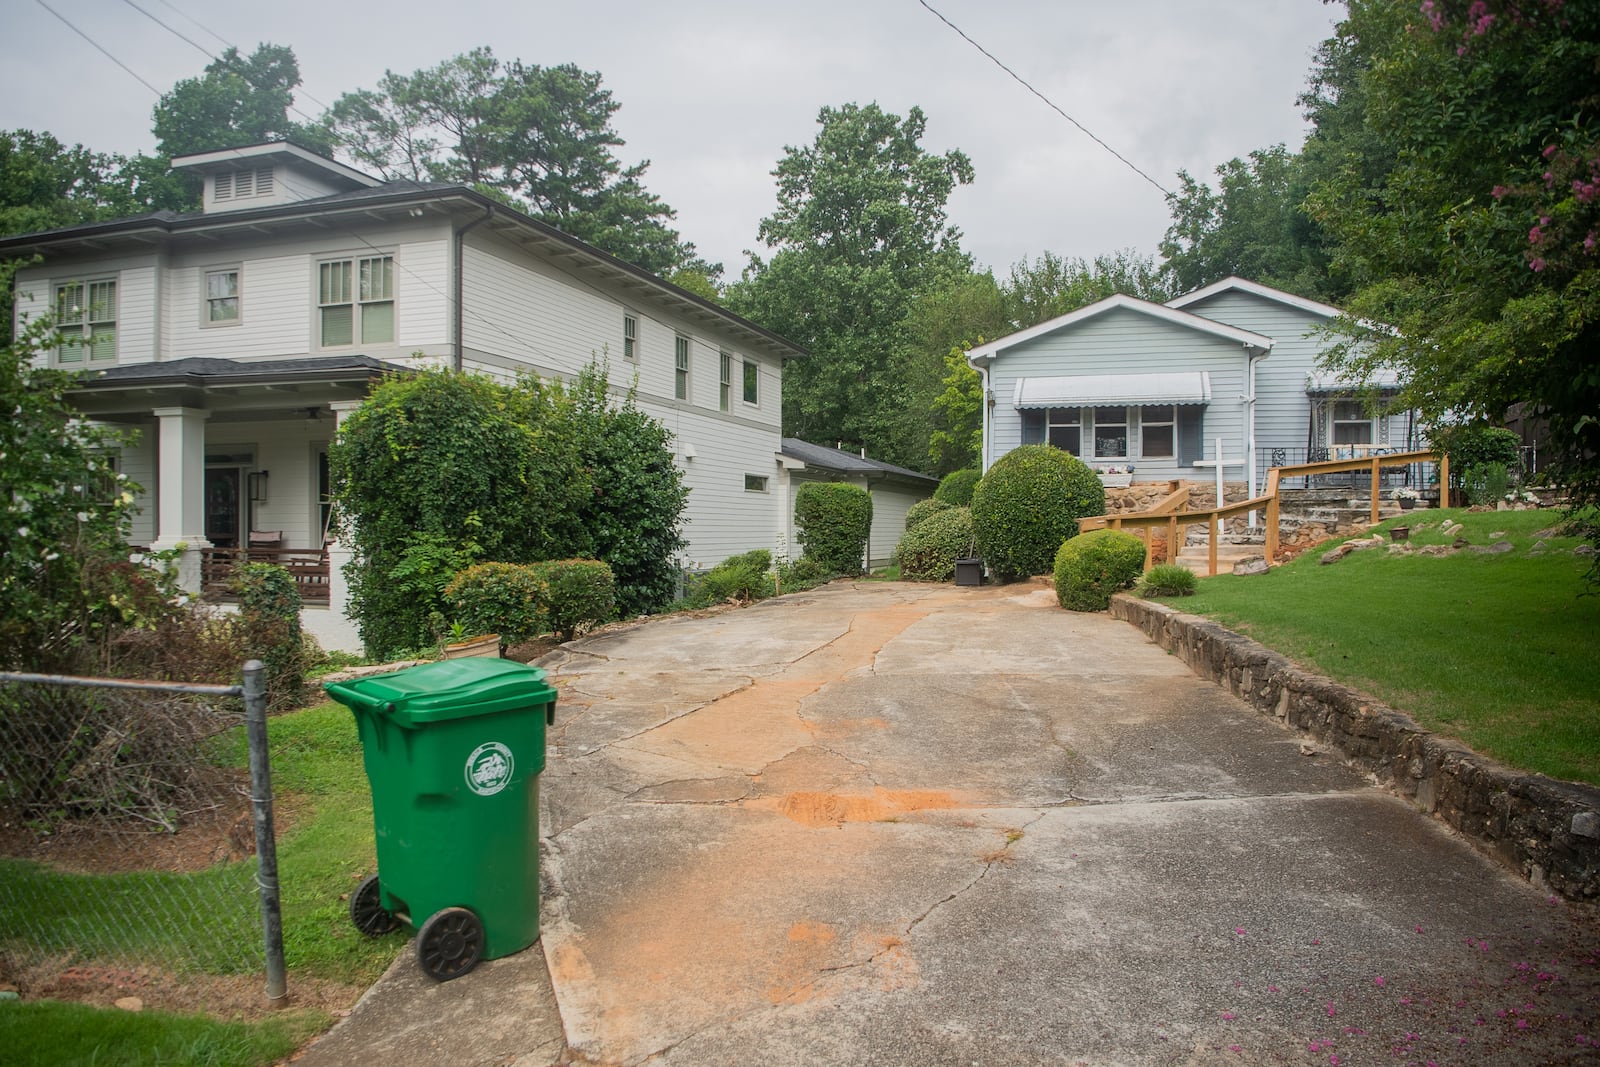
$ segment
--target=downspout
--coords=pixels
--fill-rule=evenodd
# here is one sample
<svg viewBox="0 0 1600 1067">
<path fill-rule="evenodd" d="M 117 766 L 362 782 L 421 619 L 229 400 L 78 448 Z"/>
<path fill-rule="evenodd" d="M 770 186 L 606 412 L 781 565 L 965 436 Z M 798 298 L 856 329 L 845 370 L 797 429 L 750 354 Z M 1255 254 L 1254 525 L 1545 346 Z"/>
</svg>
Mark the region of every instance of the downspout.
<svg viewBox="0 0 1600 1067">
<path fill-rule="evenodd" d="M 1255 499 L 1258 492 L 1257 468 L 1256 405 L 1257 401 L 1256 374 L 1258 361 L 1266 356 L 1266 351 L 1254 350 L 1247 347 L 1247 394 L 1245 398 L 1246 416 L 1246 455 L 1248 499 Z M 1248 526 L 1257 526 L 1257 515 L 1253 510 L 1247 517 Z"/>
<path fill-rule="evenodd" d="M 452 318 L 452 369 L 459 374 L 464 369 L 463 312 L 464 290 L 464 238 L 469 231 L 486 222 L 493 216 L 495 209 L 491 206 L 486 208 L 483 216 L 453 230 L 454 297 L 451 308 Z"/>
<path fill-rule="evenodd" d="M 980 375 L 982 420 L 980 473 L 986 473 L 991 464 L 991 440 L 990 409 L 991 405 L 989 364 L 985 361 L 982 365 L 972 364 Z"/>
</svg>

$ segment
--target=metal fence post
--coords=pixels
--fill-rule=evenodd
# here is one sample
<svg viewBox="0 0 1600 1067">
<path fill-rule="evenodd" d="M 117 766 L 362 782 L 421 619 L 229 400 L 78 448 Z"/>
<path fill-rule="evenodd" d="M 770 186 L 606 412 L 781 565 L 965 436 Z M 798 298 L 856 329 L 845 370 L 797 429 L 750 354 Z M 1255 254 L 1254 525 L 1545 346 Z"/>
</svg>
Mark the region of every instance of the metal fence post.
<svg viewBox="0 0 1600 1067">
<path fill-rule="evenodd" d="M 266 960 L 266 995 L 270 1001 L 281 1001 L 287 996 L 278 874 L 273 823 L 273 805 L 266 721 L 266 684 L 264 664 L 259 660 L 249 660 L 243 667 L 243 686 L 246 711 L 253 817 L 258 866 L 257 878 Z"/>
</svg>

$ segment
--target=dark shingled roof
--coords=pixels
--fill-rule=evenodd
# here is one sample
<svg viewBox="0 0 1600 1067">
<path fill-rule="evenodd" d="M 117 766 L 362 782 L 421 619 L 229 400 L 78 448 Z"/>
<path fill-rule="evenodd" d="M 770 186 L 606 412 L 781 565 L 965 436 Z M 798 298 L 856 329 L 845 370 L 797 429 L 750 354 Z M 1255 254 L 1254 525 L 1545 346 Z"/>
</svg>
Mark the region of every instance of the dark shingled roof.
<svg viewBox="0 0 1600 1067">
<path fill-rule="evenodd" d="M 810 466 L 843 474 L 892 474 L 908 478 L 937 483 L 939 479 L 905 468 L 879 461 L 864 458 L 857 454 L 830 447 L 816 445 L 796 438 L 782 438 L 780 454 L 801 461 Z"/>
<path fill-rule="evenodd" d="M 100 384 L 123 384 L 188 377 L 198 380 L 234 377 L 267 378 L 285 376 L 305 376 L 321 378 L 340 377 L 342 372 L 365 371 L 372 373 L 404 372 L 409 368 L 363 355 L 335 355 L 333 356 L 250 362 L 216 357 L 189 357 L 177 360 L 127 364 L 92 372 L 81 379 L 80 386 Z"/>
</svg>

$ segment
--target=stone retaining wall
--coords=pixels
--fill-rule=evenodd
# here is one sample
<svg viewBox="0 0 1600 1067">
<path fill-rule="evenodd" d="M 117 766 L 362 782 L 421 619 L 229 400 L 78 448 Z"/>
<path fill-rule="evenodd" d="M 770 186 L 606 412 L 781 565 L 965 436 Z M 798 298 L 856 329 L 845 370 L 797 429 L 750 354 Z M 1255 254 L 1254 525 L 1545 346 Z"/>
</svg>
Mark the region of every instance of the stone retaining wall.
<svg viewBox="0 0 1600 1067">
<path fill-rule="evenodd" d="M 1600 789 L 1517 771 L 1471 751 L 1462 744 L 1433 736 L 1405 715 L 1329 679 L 1299 669 L 1286 658 L 1205 618 L 1182 614 L 1166 606 L 1123 594 L 1113 597 L 1111 614 L 1138 627 L 1155 643 L 1179 656 L 1197 675 L 1224 685 L 1258 710 L 1337 749 L 1349 764 L 1371 775 L 1380 784 L 1462 833 L 1467 839 L 1532 882 L 1573 900 L 1600 901 Z"/>
</svg>

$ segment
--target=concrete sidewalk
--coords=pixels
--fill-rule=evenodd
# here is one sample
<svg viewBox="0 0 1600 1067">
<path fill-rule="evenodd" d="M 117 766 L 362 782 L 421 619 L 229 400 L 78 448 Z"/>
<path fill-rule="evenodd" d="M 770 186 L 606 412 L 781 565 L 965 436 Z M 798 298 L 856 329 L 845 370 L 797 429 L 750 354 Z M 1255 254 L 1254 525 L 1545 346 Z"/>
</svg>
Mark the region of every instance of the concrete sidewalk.
<svg viewBox="0 0 1600 1067">
<path fill-rule="evenodd" d="M 546 660 L 562 698 L 543 784 L 546 894 L 542 945 L 438 987 L 417 975 L 408 952 L 351 1016 L 303 1057 L 317 1067 L 392 1055 L 410 1064 L 1134 1064 L 1390 1062 L 1590 1063 L 1600 1042 L 1600 972 L 1593 921 L 1537 894 L 1434 824 L 1207 683 L 1121 622 L 1061 612 L 1048 588 L 839 584 L 705 619 L 675 616 L 569 645 Z"/>
</svg>

